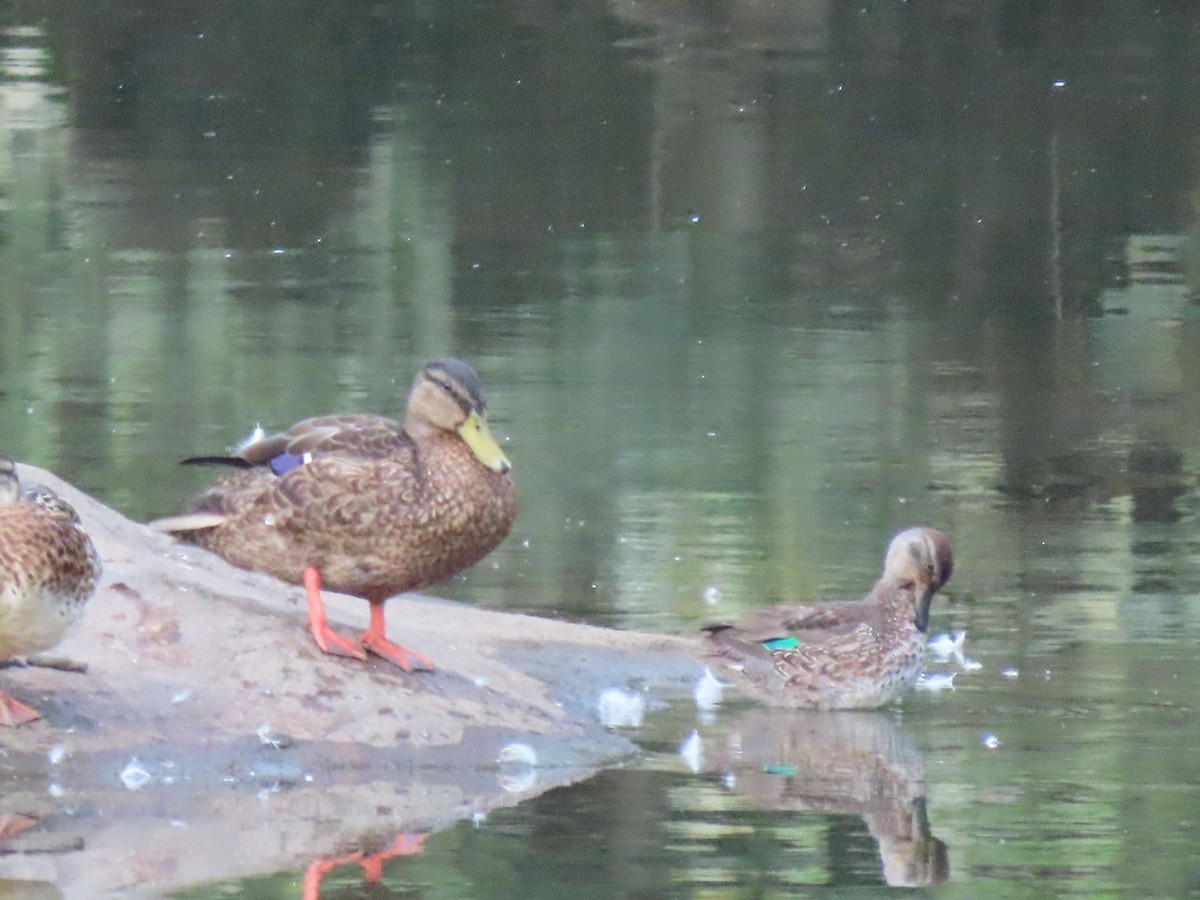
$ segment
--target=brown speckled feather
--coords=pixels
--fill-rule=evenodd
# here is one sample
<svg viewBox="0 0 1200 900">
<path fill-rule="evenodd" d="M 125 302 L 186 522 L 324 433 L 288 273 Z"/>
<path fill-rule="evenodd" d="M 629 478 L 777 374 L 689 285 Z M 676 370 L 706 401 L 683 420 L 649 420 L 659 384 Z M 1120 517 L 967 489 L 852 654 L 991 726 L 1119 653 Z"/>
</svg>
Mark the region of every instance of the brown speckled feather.
<svg viewBox="0 0 1200 900">
<path fill-rule="evenodd" d="M 895 701 L 913 685 L 924 668 L 927 612 L 934 593 L 951 577 L 952 561 L 949 543 L 941 533 L 924 527 L 897 534 L 889 547 L 883 574 L 867 597 L 856 601 L 837 601 L 809 606 L 789 605 L 751 612 L 739 626 L 715 625 L 707 628 L 712 659 L 722 665 L 747 692 L 774 705 L 822 709 L 873 708 Z"/>
<path fill-rule="evenodd" d="M 47 488 L 35 485 L 20 490 L 12 461 L 0 456 L 0 659 L 43 651 L 55 645 L 71 623 L 80 616 L 88 599 L 92 596 L 101 573 L 101 561 L 74 508 Z"/>
</svg>

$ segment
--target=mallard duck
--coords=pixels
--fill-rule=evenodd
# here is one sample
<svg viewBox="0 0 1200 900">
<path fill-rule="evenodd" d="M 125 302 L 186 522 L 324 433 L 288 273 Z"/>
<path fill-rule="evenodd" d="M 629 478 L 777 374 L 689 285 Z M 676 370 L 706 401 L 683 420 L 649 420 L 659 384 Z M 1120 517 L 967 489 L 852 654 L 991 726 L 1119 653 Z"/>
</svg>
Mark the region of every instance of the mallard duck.
<svg viewBox="0 0 1200 900">
<path fill-rule="evenodd" d="M 806 605 L 784 605 L 754 612 L 737 626 L 722 624 L 706 627 L 712 658 L 729 671 L 745 691 L 772 705 L 820 709 L 876 708 L 895 701 L 914 685 L 924 668 L 929 607 L 935 592 L 949 580 L 953 565 L 951 547 L 945 535 L 933 528 L 913 528 L 895 535 L 887 549 L 882 576 L 864 599 Z"/>
<path fill-rule="evenodd" d="M 433 667 L 429 660 L 386 639 L 384 605 L 391 596 L 437 583 L 478 562 L 504 539 L 518 513 L 510 463 L 489 432 L 479 378 L 469 365 L 457 359 L 438 359 L 424 366 L 411 385 L 404 424 L 374 415 L 330 415 L 303 420 L 281 433 L 254 439 L 231 457 L 196 457 L 184 462 L 231 464 L 243 470 L 218 480 L 201 495 L 187 514 L 151 523 L 217 554 L 234 565 L 306 586 L 310 632 L 323 653 L 362 659 L 368 650 L 406 670 Z M 356 641 L 343 638 L 329 628 L 321 595 L 322 586 L 367 599 L 370 605 L 370 626 Z"/>
<path fill-rule="evenodd" d="M 79 618 L 101 575 L 101 561 L 74 508 L 48 488 L 37 484 L 21 488 L 13 460 L 0 456 L 0 660 L 44 651 L 56 645 L 70 625 Z M 0 725 L 17 726 L 40 718 L 36 710 L 6 694 L 0 693 Z"/>
</svg>

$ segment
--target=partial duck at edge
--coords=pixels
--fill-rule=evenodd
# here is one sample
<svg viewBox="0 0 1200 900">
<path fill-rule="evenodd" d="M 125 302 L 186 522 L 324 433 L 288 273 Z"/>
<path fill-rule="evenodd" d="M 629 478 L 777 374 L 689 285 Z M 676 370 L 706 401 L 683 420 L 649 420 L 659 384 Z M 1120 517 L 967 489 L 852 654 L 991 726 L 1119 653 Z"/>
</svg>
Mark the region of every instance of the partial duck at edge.
<svg viewBox="0 0 1200 900">
<path fill-rule="evenodd" d="M 36 485 L 21 486 L 13 460 L 0 455 L 0 661 L 48 650 L 59 642 L 69 627 L 82 615 L 85 605 L 93 594 L 102 571 L 101 559 L 73 507 L 47 487 Z M 16 726 L 41 718 L 35 709 L 5 693 L 0 693 L 0 725 Z"/>
</svg>

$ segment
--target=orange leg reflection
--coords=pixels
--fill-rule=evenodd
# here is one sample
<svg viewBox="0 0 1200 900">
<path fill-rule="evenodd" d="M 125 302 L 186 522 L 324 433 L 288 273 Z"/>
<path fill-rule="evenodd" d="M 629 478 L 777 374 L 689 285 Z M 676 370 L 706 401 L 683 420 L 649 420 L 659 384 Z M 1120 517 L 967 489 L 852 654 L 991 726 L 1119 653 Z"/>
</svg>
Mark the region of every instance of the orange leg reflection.
<svg viewBox="0 0 1200 900">
<path fill-rule="evenodd" d="M 15 836 L 31 828 L 37 824 L 37 819 L 22 814 L 13 813 L 9 814 L 0 814 L 0 848 Z"/>
<path fill-rule="evenodd" d="M 302 900 L 319 900 L 321 882 L 326 874 L 341 865 L 358 864 L 364 872 L 364 880 L 370 884 L 381 881 L 383 865 L 387 859 L 416 855 L 421 852 L 428 833 L 397 835 L 387 847 L 370 854 L 357 850 L 338 856 L 328 856 L 316 858 L 306 869 L 302 884 Z"/>
</svg>

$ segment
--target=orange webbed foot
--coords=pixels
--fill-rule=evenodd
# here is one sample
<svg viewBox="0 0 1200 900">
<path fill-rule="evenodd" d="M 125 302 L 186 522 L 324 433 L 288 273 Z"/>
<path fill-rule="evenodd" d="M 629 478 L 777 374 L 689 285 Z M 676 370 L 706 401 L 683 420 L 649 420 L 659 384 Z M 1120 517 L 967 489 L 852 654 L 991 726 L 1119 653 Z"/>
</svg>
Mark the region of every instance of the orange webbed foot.
<svg viewBox="0 0 1200 900">
<path fill-rule="evenodd" d="M 354 641 L 344 638 L 326 626 L 319 628 L 315 625 L 310 625 L 314 639 L 320 649 L 327 654 L 357 659 L 363 661 L 367 660 L 367 653 L 363 646 Z"/>
<path fill-rule="evenodd" d="M 361 643 L 367 650 L 396 665 L 407 672 L 416 668 L 433 672 L 434 665 L 424 656 L 387 640 L 384 616 L 384 606 L 380 603 L 371 603 L 369 628 L 360 638 Z"/>
<path fill-rule="evenodd" d="M 412 671 L 416 669 L 433 672 L 435 667 L 432 662 L 422 655 L 392 642 L 383 637 L 369 630 L 363 633 L 361 640 L 362 645 L 366 650 L 399 667 L 405 671 Z"/>
<path fill-rule="evenodd" d="M 372 602 L 370 606 L 370 624 L 357 643 L 342 637 L 329 628 L 321 593 L 321 576 L 316 567 L 310 565 L 304 569 L 303 578 L 308 604 L 309 626 L 315 641 L 321 650 L 328 654 L 366 660 L 368 651 L 373 653 L 407 671 L 418 669 L 433 671 L 434 665 L 421 654 L 406 649 L 386 639 L 383 604 Z"/>
</svg>

